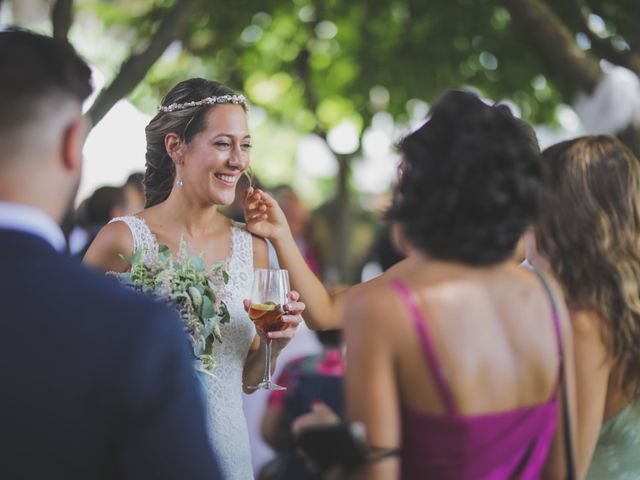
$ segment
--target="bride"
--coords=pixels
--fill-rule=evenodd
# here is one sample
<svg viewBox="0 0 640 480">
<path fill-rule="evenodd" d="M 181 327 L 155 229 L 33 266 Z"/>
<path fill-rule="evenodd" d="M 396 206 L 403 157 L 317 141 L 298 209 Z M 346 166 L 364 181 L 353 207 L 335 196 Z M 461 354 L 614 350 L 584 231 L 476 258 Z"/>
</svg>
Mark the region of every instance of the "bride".
<svg viewBox="0 0 640 480">
<path fill-rule="evenodd" d="M 217 205 L 229 205 L 234 199 L 237 181 L 248 167 L 251 142 L 248 130 L 245 99 L 222 84 L 197 78 L 178 83 L 165 97 L 159 111 L 146 128 L 147 144 L 145 182 L 146 208 L 136 215 L 116 219 L 102 229 L 88 250 L 83 261 L 106 271 L 126 272 L 128 265 L 121 256 L 130 258 L 134 249 L 142 249 L 146 257 L 156 255 L 159 244 L 166 244 L 176 253 L 182 236 L 193 254 L 203 254 L 208 266 L 224 259 L 229 277 L 227 304 L 232 320 L 221 326 L 222 342 L 215 349 L 216 365 L 213 376 L 207 375 L 207 412 L 210 436 L 226 479 L 253 479 L 248 433 L 242 409 L 242 390 L 251 393 L 247 386 L 259 384 L 263 373 L 265 340 L 259 336 L 244 310 L 243 300 L 249 298 L 254 268 L 266 268 L 268 263 L 268 248 L 264 240 L 249 233 L 243 225 L 232 221 L 218 212 Z M 290 314 L 282 318 L 291 324 L 287 330 L 269 333 L 272 343 L 272 365 L 282 349 L 294 335 L 304 305 L 298 302 L 298 295 L 293 291 L 290 295 Z"/>
</svg>

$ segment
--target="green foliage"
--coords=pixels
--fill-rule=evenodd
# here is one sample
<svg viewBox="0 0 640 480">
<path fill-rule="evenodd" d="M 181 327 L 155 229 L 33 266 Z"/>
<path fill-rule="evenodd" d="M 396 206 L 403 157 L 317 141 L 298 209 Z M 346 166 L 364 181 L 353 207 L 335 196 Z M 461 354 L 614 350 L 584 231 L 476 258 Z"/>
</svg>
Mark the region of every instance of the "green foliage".
<svg viewBox="0 0 640 480">
<path fill-rule="evenodd" d="M 230 315 L 224 300 L 227 294 L 223 287 L 228 283 L 229 277 L 221 261 L 207 269 L 203 257 L 190 255 L 185 241 L 181 238 L 179 250 L 175 256 L 167 245 L 160 245 L 157 252 L 145 252 L 139 249 L 135 251 L 131 259 L 126 259 L 131 268 L 129 272 L 114 274 L 124 285 L 150 295 L 157 299 L 174 307 L 181 316 L 192 344 L 194 355 L 202 363 L 203 370 L 210 371 L 216 366 L 213 351 L 215 341 L 223 342 L 219 325 L 230 322 Z"/>
<path fill-rule="evenodd" d="M 346 117 L 355 121 L 363 130 L 377 111 L 389 111 L 397 121 L 404 122 L 409 118 L 408 103 L 416 98 L 431 103 L 446 88 L 471 86 L 490 98 L 512 100 L 521 110 L 524 118 L 534 123 L 554 123 L 557 104 L 573 101 L 578 86 L 569 83 L 561 72 L 550 68 L 530 43 L 527 33 L 515 28 L 507 11 L 499 1 L 481 2 L 470 0 L 434 0 L 419 2 L 411 0 L 353 0 L 348 2 L 333 0 L 237 0 L 231 9 L 223 0 L 206 0 L 179 39 L 182 50 L 178 57 L 159 61 L 132 95 L 133 100 L 149 112 L 167 90 L 178 81 L 191 76 L 202 76 L 218 80 L 245 92 L 253 104 L 263 107 L 269 115 L 270 121 L 290 126 L 300 134 L 311 132 L 323 134 Z M 93 2 L 93 7 L 105 23 L 133 30 L 138 41 L 144 41 L 173 0 Z M 623 48 L 639 43 L 632 0 L 588 0 L 590 8 L 603 19 L 607 32 Z M 574 35 L 580 33 L 570 2 L 545 1 Z M 376 97 L 373 92 L 388 92 Z"/>
</svg>

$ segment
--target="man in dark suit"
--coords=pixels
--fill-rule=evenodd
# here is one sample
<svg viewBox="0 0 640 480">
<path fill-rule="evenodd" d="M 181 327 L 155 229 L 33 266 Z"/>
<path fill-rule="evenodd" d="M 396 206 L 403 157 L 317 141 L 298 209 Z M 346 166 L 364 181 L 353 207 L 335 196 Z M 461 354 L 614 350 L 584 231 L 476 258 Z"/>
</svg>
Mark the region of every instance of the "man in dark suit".
<svg viewBox="0 0 640 480">
<path fill-rule="evenodd" d="M 186 338 L 175 313 L 124 288 L 100 274 L 91 271 L 59 253 L 64 249 L 64 239 L 58 224 L 76 194 L 82 163 L 81 151 L 87 128 L 81 113 L 82 102 L 90 93 L 90 70 L 69 44 L 24 31 L 0 31 L 0 479 L 215 479 L 220 478 L 212 450 L 207 438 L 203 406 L 191 365 Z"/>
</svg>

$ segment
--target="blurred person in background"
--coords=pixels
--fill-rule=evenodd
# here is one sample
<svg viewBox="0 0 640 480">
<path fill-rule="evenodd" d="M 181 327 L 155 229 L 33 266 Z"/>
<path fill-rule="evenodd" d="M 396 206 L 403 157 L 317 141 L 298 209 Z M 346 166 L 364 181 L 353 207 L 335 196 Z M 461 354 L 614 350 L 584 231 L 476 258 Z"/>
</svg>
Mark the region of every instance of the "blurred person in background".
<svg viewBox="0 0 640 480">
<path fill-rule="evenodd" d="M 143 182 L 144 174 L 141 172 L 136 172 L 129 175 L 129 176 L 122 187 L 126 203 L 124 210 L 122 215 L 132 215 L 140 211 L 144 208 L 145 202 L 144 187 Z"/>
<path fill-rule="evenodd" d="M 574 332 L 577 397 L 577 462 L 578 478 L 583 478 L 586 472 L 589 480 L 640 478 L 640 249 L 640 163 L 633 153 L 618 140 L 608 136 L 590 136 L 562 142 L 547 149 L 542 154 L 544 170 L 543 191 L 541 197 L 541 214 L 535 225 L 535 237 L 528 236 L 527 257 L 537 268 L 552 272 L 563 287 L 569 308 Z"/>
<path fill-rule="evenodd" d="M 316 354 L 295 358 L 285 365 L 275 382 L 279 385 L 285 386 L 288 390 L 271 392 L 262 421 L 262 435 L 267 443 L 276 453 L 276 458 L 263 467 L 258 477 L 259 480 L 278 479 L 314 480 L 319 479 L 319 475 L 309 470 L 304 459 L 297 450 L 291 424 L 299 416 L 310 412 L 314 404 L 321 403 L 326 404 L 338 417 L 343 415 L 343 378 L 345 368 L 342 356 L 341 330 L 328 330 L 315 332 L 322 346 L 322 351 Z"/>
<path fill-rule="evenodd" d="M 318 250 L 310 234 L 309 228 L 309 224 L 311 213 L 290 186 L 283 184 L 275 187 L 271 190 L 274 200 L 278 203 L 286 218 L 293 237 L 297 246 L 310 269 L 316 276 L 320 277 L 323 269 L 320 260 Z"/>
<path fill-rule="evenodd" d="M 85 198 L 78 206 L 75 210 L 70 209 L 66 219 L 66 228 L 63 227 L 68 244 L 69 254 L 73 257 L 81 259 L 85 249 L 89 242 L 91 226 L 89 221 L 87 209 L 88 198 Z"/>
<path fill-rule="evenodd" d="M 75 255 L 80 260 L 84 257 L 89 247 L 102 227 L 109 223 L 112 219 L 124 215 L 127 207 L 127 201 L 123 187 L 107 186 L 97 188 L 87 200 L 80 212 L 83 215 L 82 222 L 87 233 L 87 238 L 84 245 Z"/>
<path fill-rule="evenodd" d="M 82 171 L 82 149 L 89 125 L 82 115 L 82 104 L 91 92 L 91 71 L 67 42 L 21 30 L 0 30 L 0 262 L 0 310 L 3 320 L 0 333 L 0 377 L 2 381 L 0 412 L 2 455 L 0 478 L 46 478 L 72 480 L 133 478 L 155 480 L 183 478 L 212 480 L 221 478 L 204 427 L 204 412 L 193 373 L 182 326 L 172 311 L 117 285 L 65 256 L 65 238 L 58 224 L 72 204 L 77 191 Z"/>
<path fill-rule="evenodd" d="M 93 230 L 94 235 L 105 225 L 112 219 L 123 215 L 127 206 L 126 196 L 122 187 L 108 186 L 102 186 L 95 190 L 88 200 L 86 206 L 86 213 L 91 230 Z"/>
<path fill-rule="evenodd" d="M 398 247 L 395 246 L 392 237 L 392 230 L 391 225 L 384 223 L 377 233 L 375 241 L 367 256 L 362 272 L 362 281 L 365 282 L 378 276 L 390 268 L 404 259 L 405 255 L 399 251 Z"/>
</svg>

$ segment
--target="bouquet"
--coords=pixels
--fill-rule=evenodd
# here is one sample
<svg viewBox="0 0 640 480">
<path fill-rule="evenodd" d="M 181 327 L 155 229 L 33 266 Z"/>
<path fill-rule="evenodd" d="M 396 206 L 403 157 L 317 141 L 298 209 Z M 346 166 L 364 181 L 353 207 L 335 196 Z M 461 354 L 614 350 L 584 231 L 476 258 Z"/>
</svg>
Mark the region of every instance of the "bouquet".
<svg viewBox="0 0 640 480">
<path fill-rule="evenodd" d="M 230 322 L 230 314 L 224 301 L 225 295 L 223 288 L 228 282 L 229 278 L 224 268 L 224 262 L 218 262 L 207 270 L 203 256 L 190 255 L 185 241 L 181 238 L 178 254 L 174 256 L 170 248 L 160 244 L 157 255 L 146 259 L 143 251 L 139 249 L 134 252 L 131 259 L 124 258 L 130 265 L 130 271 L 114 274 L 122 284 L 151 296 L 175 308 L 184 322 L 186 331 L 190 339 L 195 357 L 201 362 L 202 370 L 209 373 L 213 370 L 216 361 L 213 353 L 215 341 L 223 342 L 219 325 Z"/>
</svg>

